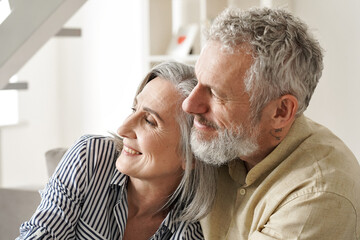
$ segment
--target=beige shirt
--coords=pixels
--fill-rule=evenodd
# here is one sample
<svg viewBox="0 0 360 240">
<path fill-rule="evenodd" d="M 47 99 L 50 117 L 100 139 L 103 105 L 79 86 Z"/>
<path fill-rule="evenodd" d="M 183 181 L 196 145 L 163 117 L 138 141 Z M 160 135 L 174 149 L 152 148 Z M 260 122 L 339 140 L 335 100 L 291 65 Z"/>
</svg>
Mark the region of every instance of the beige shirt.
<svg viewBox="0 0 360 240">
<path fill-rule="evenodd" d="M 301 115 L 294 123 L 287 137 L 279 144 L 275 150 L 247 173 L 242 162 L 237 160 L 220 169 L 216 200 L 211 213 L 201 221 L 205 239 L 214 240 L 224 239 L 249 240 L 291 239 L 336 240 L 347 240 L 360 239 L 360 166 L 355 157 L 342 141 L 327 129 Z"/>
</svg>

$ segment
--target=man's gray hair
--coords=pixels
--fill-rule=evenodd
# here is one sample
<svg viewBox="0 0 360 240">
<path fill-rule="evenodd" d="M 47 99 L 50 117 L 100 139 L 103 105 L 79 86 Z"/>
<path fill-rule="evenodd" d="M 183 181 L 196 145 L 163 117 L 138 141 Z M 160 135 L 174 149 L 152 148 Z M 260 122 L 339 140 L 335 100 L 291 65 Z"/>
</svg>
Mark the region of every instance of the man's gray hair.
<svg viewBox="0 0 360 240">
<path fill-rule="evenodd" d="M 245 88 L 249 95 L 253 118 L 258 120 L 262 110 L 268 102 L 286 94 L 291 94 L 297 98 L 299 105 L 296 117 L 305 111 L 321 75 L 323 67 L 323 57 L 322 50 L 318 42 L 312 36 L 309 32 L 306 24 L 286 11 L 279 9 L 255 8 L 245 11 L 233 8 L 228 8 L 221 13 L 215 20 L 208 32 L 208 40 L 219 41 L 222 45 L 224 50 L 231 54 L 246 49 L 249 45 L 254 61 L 244 80 Z"/>
<path fill-rule="evenodd" d="M 180 128 L 180 140 L 179 153 L 182 154 L 186 167 L 181 182 L 175 191 L 170 197 L 164 208 L 171 207 L 175 213 L 179 220 L 187 221 L 193 221 L 198 220 L 206 215 L 210 210 L 215 196 L 216 186 L 216 168 L 206 164 L 196 159 L 193 154 L 191 149 L 190 140 L 191 129 L 193 124 L 193 116 L 184 112 L 181 107 L 182 102 L 190 93 L 197 83 L 194 71 L 194 67 L 185 64 L 174 62 L 164 62 L 154 67 L 147 75 L 141 83 L 137 91 L 136 96 L 145 88 L 146 84 L 157 77 L 171 82 L 183 97 L 176 106 L 177 110 L 177 114 L 176 119 Z M 136 97 L 133 104 L 136 105 Z"/>
</svg>

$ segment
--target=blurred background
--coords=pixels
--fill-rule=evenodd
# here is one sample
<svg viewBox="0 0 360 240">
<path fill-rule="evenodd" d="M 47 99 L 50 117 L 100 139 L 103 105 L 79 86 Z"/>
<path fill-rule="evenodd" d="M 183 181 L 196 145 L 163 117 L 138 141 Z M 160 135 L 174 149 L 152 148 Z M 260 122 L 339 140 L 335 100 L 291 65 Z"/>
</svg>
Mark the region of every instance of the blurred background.
<svg viewBox="0 0 360 240">
<path fill-rule="evenodd" d="M 51 148 L 68 147 L 84 134 L 108 134 L 115 131 L 129 113 L 137 85 L 152 66 L 161 61 L 173 59 L 194 64 L 204 41 L 201 33 L 211 22 L 218 13 L 228 6 L 235 6 L 245 9 L 256 6 L 278 7 L 285 8 L 304 20 L 325 50 L 324 72 L 308 109 L 305 115 L 326 126 L 343 140 L 360 160 L 360 126 L 359 94 L 360 90 L 359 72 L 360 62 L 360 1 L 356 0 L 212 0 L 137 0 L 127 1 L 105 0 L 88 0 L 61 28 L 79 30 L 82 34 L 74 35 L 56 35 L 50 38 L 15 74 L 11 82 L 26 82 L 28 86 L 21 90 L 0 90 L 0 187 L 40 189 L 48 180 L 45 163 L 44 153 Z M 177 42 L 183 36 L 189 41 L 187 47 L 173 53 L 175 46 L 170 43 Z"/>
</svg>

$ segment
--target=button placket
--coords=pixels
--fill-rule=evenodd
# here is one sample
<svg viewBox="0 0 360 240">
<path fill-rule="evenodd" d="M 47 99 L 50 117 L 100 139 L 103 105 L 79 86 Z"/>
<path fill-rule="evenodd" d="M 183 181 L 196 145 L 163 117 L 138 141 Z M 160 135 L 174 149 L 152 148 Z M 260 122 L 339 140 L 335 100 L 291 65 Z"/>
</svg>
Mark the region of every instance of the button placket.
<svg viewBox="0 0 360 240">
<path fill-rule="evenodd" d="M 241 188 L 239 191 L 239 194 L 243 196 L 246 194 L 246 189 L 245 188 Z"/>
</svg>

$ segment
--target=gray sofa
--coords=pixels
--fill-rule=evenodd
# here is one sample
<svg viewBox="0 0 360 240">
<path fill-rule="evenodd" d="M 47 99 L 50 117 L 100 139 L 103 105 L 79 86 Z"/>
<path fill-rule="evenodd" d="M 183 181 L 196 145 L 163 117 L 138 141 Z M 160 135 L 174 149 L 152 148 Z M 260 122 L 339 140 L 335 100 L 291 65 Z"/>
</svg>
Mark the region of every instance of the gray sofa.
<svg viewBox="0 0 360 240">
<path fill-rule="evenodd" d="M 32 215 L 40 202 L 40 196 L 38 192 L 33 190 L 9 189 L 2 188 L 0 191 L 0 207 L 1 211 L 0 222 L 0 239 L 15 239 L 19 234 L 19 228 L 21 223 L 29 219 Z"/>
<path fill-rule="evenodd" d="M 29 220 L 32 215 L 35 211 L 40 202 L 40 195 L 38 190 L 10 189 L 6 188 L 0 188 L 0 240 L 15 239 L 19 234 L 19 228 L 22 222 Z M 58 163 L 66 151 L 66 148 L 58 148 L 56 149 L 52 149 L 45 153 L 45 157 L 48 175 L 52 175 Z"/>
</svg>

